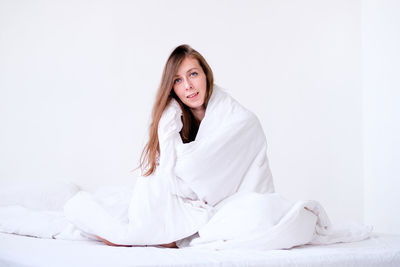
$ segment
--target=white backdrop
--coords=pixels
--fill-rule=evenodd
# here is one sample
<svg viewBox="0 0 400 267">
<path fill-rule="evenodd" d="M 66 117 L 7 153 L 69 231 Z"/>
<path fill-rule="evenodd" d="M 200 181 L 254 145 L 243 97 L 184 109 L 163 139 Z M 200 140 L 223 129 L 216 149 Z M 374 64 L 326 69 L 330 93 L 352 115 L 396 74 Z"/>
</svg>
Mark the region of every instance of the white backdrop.
<svg viewBox="0 0 400 267">
<path fill-rule="evenodd" d="M 400 233 L 400 211 L 399 207 L 400 201 L 400 167 L 399 163 L 400 155 L 400 107 L 399 103 L 400 97 L 400 2 L 396 0 L 363 0 L 363 17 L 362 21 L 364 62 L 364 75 L 363 79 L 364 97 L 364 210 L 365 222 L 375 226 L 378 231 Z"/>
<path fill-rule="evenodd" d="M 26 179 L 45 182 L 56 180 L 75 182 L 86 190 L 94 190 L 99 186 L 113 184 L 133 184 L 136 173 L 131 171 L 136 165 L 147 136 L 147 131 L 152 105 L 165 61 L 173 48 L 182 43 L 190 44 L 206 58 L 214 71 L 216 83 L 225 88 L 240 102 L 258 115 L 268 139 L 270 161 L 277 191 L 290 199 L 316 199 L 322 203 L 334 221 L 349 219 L 363 221 L 364 208 L 363 109 L 363 62 L 361 21 L 362 3 L 356 0 L 322 1 L 318 0 L 296 1 L 197 1 L 24 1 L 0 0 L 0 180 L 5 181 L 22 181 Z"/>
</svg>

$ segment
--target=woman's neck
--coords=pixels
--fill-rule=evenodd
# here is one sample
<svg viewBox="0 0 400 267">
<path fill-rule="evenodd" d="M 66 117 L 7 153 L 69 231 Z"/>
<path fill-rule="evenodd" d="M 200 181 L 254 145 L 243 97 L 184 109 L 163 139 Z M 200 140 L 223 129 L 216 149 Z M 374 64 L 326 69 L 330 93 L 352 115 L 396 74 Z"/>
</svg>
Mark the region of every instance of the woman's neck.
<svg viewBox="0 0 400 267">
<path fill-rule="evenodd" d="M 192 113 L 196 120 L 200 123 L 203 119 L 205 115 L 205 110 L 206 110 L 204 106 L 201 107 L 193 109 L 191 109 Z"/>
</svg>

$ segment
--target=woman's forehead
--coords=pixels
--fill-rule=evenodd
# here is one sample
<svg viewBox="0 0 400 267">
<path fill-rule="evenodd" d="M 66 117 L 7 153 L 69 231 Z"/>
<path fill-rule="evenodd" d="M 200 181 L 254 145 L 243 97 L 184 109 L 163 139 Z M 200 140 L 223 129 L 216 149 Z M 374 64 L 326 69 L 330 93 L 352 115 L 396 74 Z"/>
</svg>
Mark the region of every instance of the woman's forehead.
<svg viewBox="0 0 400 267">
<path fill-rule="evenodd" d="M 193 69 L 201 69 L 201 67 L 197 59 L 195 58 L 190 57 L 186 57 L 182 62 L 180 65 L 176 74 L 176 76 L 181 76 L 187 74 L 187 72 L 189 72 Z"/>
</svg>

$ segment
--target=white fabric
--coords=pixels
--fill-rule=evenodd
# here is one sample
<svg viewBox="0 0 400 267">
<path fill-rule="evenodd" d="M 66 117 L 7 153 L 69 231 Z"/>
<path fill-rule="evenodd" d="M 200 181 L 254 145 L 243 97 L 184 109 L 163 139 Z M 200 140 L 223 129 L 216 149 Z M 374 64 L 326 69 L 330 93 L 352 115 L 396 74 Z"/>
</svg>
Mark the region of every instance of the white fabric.
<svg viewBox="0 0 400 267">
<path fill-rule="evenodd" d="M 17 205 L 0 207 L 0 228 L 1 232 L 30 236 L 48 238 L 52 238 L 66 228 L 68 223 L 61 211 L 39 211 L 25 208 Z"/>
<path fill-rule="evenodd" d="M 89 267 L 111 266 L 116 267 L 137 266 L 196 267 L 205 266 L 210 267 L 233 266 L 261 267 L 338 267 L 342 266 L 363 267 L 400 267 L 400 235 L 375 235 L 364 241 L 348 243 L 340 243 L 329 245 L 309 245 L 297 247 L 287 250 L 272 250 L 264 251 L 249 249 L 215 250 L 196 248 L 171 249 L 152 247 L 111 247 L 99 242 L 41 239 L 0 233 L 0 266 L 25 267 L 55 267 Z"/>
<path fill-rule="evenodd" d="M 368 238 L 373 228 L 354 223 L 351 225 L 345 225 L 340 228 L 332 226 L 327 215 L 321 205 L 315 201 L 299 201 L 295 203 L 291 203 L 275 193 L 271 194 L 245 193 L 247 194 L 234 195 L 214 216 L 199 232 L 199 237 L 193 239 L 185 246 L 192 246 L 205 248 L 222 249 L 230 249 L 249 248 L 263 250 L 290 248 L 300 245 L 309 244 L 330 244 L 338 242 L 350 242 L 357 241 Z"/>
<path fill-rule="evenodd" d="M 52 238 L 66 228 L 68 221 L 66 220 L 62 210 L 66 202 L 79 191 L 79 187 L 75 184 L 58 181 L 49 182 L 9 181 L 2 181 L 0 187 L 0 231 L 3 232 L 29 236 L 48 238 Z"/>
<path fill-rule="evenodd" d="M 179 247 L 190 246 L 218 249 L 239 248 L 272 249 L 287 248 L 300 245 L 313 243 L 326 244 L 334 242 L 356 241 L 368 237 L 371 228 L 356 225 L 353 230 L 332 228 L 323 208 L 316 201 L 307 201 L 291 203 L 275 193 L 266 153 L 267 146 L 265 136 L 257 118 L 228 95 L 216 86 L 210 100 L 204 117 L 194 142 L 183 144 L 179 132 L 182 126 L 180 108 L 176 100 L 171 101 L 164 112 L 159 124 L 160 158 L 156 173 L 149 177 L 139 177 L 134 189 L 118 190 L 93 195 L 82 191 L 70 199 L 64 206 L 65 218 L 70 222 L 58 235 L 55 229 L 49 228 L 48 232 L 38 231 L 36 235 L 29 226 L 25 227 L 30 231 L 24 231 L 23 223 L 15 230 L 5 218 L 14 210 L 0 212 L 0 231 L 19 233 L 29 232 L 29 235 L 67 239 L 92 238 L 99 236 L 113 243 L 128 245 L 157 245 L 178 241 Z M 46 221 L 55 220 L 52 214 L 46 214 Z"/>
</svg>

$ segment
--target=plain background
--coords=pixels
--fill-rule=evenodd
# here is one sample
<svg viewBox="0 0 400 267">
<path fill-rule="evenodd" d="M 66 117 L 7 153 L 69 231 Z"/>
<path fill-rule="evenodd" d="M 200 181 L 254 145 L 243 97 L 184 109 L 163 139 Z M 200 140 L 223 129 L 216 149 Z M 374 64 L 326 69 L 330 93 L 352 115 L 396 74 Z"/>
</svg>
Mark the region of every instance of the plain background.
<svg viewBox="0 0 400 267">
<path fill-rule="evenodd" d="M 40 183 L 55 181 L 72 181 L 90 192 L 103 185 L 133 185 L 138 172 L 133 172 L 146 139 L 151 109 L 164 64 L 170 52 L 178 45 L 187 43 L 203 54 L 213 69 L 216 82 L 260 118 L 269 144 L 269 157 L 277 191 L 290 200 L 315 199 L 321 202 L 333 221 L 353 220 L 374 225 L 377 231 L 399 233 L 400 217 L 398 210 L 400 134 L 398 116 L 399 89 L 400 3 L 394 0 L 353 0 L 323 1 L 319 0 L 217 1 L 27 1 L 0 0 L 0 178 L 2 182 L 30 180 Z"/>
</svg>

